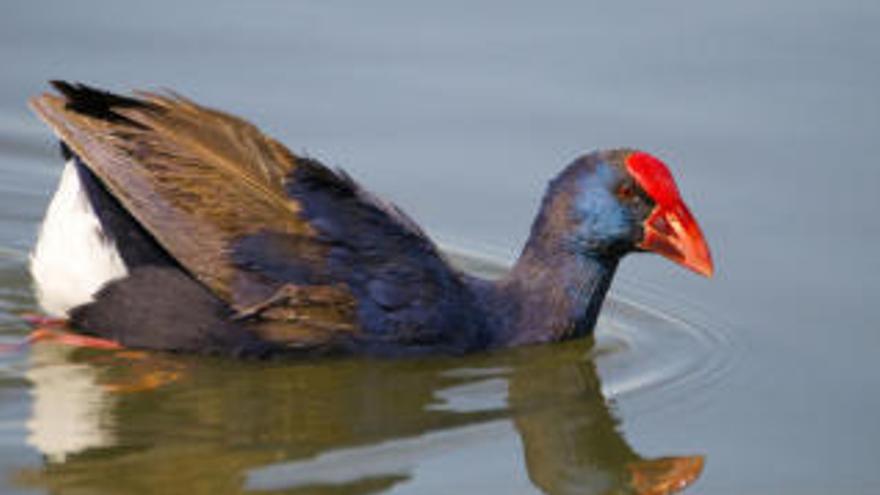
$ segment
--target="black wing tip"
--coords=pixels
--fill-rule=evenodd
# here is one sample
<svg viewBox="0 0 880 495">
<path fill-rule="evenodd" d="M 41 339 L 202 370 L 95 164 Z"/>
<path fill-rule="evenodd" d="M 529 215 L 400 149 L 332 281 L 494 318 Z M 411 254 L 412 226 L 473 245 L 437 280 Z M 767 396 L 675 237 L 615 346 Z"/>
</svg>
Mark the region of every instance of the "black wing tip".
<svg viewBox="0 0 880 495">
<path fill-rule="evenodd" d="M 50 80 L 49 84 L 65 98 L 67 109 L 86 115 L 100 119 L 115 122 L 134 123 L 113 110 L 119 108 L 149 108 L 151 105 L 145 101 L 130 97 L 124 96 L 78 82 L 72 82 L 60 80 Z"/>
<path fill-rule="evenodd" d="M 84 103 L 88 102 L 96 104 L 102 104 L 111 106 L 128 107 L 134 107 L 147 105 L 144 101 L 135 98 L 124 96 L 93 86 L 80 82 L 73 82 L 61 80 L 50 80 L 49 83 L 53 88 L 59 92 L 71 103 Z"/>
<path fill-rule="evenodd" d="M 351 197 L 356 196 L 358 188 L 357 184 L 341 169 L 333 169 L 325 165 L 316 159 L 309 157 L 299 157 L 297 160 L 298 167 L 294 169 L 295 179 L 291 182 L 296 185 L 305 186 L 312 190 L 319 190 L 332 191 L 339 196 Z"/>
<path fill-rule="evenodd" d="M 67 81 L 61 80 L 50 80 L 49 85 L 53 87 L 57 91 L 61 93 L 65 96 L 69 98 L 76 92 L 76 83 L 71 83 Z"/>
</svg>

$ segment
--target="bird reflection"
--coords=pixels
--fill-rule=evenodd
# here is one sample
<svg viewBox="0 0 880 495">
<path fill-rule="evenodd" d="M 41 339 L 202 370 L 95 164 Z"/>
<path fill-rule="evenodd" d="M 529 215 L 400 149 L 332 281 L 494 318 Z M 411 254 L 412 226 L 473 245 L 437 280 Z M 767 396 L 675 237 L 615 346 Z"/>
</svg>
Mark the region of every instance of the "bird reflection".
<svg viewBox="0 0 880 495">
<path fill-rule="evenodd" d="M 595 363 L 586 357 L 591 342 L 581 341 L 470 357 L 388 361 L 361 359 L 328 359 L 291 363 L 246 363 L 169 355 L 63 349 L 52 343 L 35 348 L 29 373 L 34 397 L 29 443 L 44 455 L 44 468 L 19 473 L 20 484 L 56 492 L 110 493 L 175 492 L 214 494 L 243 492 L 357 494 L 382 492 L 394 487 L 415 492 L 447 492 L 451 487 L 467 493 L 470 479 L 493 485 L 498 481 L 550 494 L 675 493 L 697 479 L 703 462 L 698 456 L 645 460 L 627 444 L 603 394 Z M 481 475 L 497 477 L 499 467 L 511 480 L 483 479 Z M 442 486 L 429 472 L 435 464 L 441 472 Z M 491 459 L 475 456 L 473 451 L 488 452 Z"/>
</svg>

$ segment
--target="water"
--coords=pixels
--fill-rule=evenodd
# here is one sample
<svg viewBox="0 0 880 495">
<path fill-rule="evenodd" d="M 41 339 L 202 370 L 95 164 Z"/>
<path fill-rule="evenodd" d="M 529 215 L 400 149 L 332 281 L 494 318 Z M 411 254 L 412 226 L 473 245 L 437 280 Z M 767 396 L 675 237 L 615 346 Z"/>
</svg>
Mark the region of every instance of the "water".
<svg viewBox="0 0 880 495">
<path fill-rule="evenodd" d="M 635 468 L 665 457 L 705 455 L 704 473 L 686 493 L 869 494 L 880 492 L 876 351 L 879 283 L 875 142 L 880 125 L 879 5 L 861 0 L 704 3 L 687 0 L 659 5 L 655 2 L 527 4 L 449 1 L 435 4 L 298 2 L 78 3 L 6 2 L 0 8 L 0 306 L 0 342 L 15 341 L 28 329 L 13 315 L 33 309 L 25 257 L 60 167 L 51 138 L 23 106 L 51 77 L 81 80 L 117 89 L 165 86 L 253 120 L 291 147 L 345 168 L 373 190 L 399 203 L 445 246 L 472 254 L 459 261 L 491 273 L 511 260 L 524 239 L 545 183 L 575 155 L 594 148 L 629 145 L 647 149 L 668 160 L 713 249 L 718 270 L 714 280 L 701 280 L 656 257 L 635 256 L 625 260 L 602 318 L 596 343 L 577 342 L 454 359 L 393 362 L 346 360 L 256 365 L 215 360 L 74 352 L 48 344 L 0 360 L 0 491 L 7 493 L 230 492 L 356 493 L 543 492 L 553 493 L 627 491 Z M 168 382 L 152 391 L 136 390 L 137 376 L 159 371 Z"/>
</svg>

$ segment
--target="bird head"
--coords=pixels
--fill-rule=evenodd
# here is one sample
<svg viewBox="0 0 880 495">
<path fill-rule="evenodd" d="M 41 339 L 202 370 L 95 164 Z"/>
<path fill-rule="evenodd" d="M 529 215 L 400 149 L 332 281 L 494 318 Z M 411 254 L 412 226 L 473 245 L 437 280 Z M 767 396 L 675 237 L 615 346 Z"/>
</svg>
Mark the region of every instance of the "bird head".
<svg viewBox="0 0 880 495">
<path fill-rule="evenodd" d="M 632 150 L 612 150 L 592 153 L 579 158 L 551 183 L 549 197 L 561 202 L 549 208 L 557 218 L 553 223 L 560 227 L 565 244 L 584 254 L 618 257 L 633 251 L 654 252 L 709 278 L 713 272 L 713 265 L 708 246 L 696 221 L 683 201 L 668 167 L 661 161 L 648 153 Z"/>
</svg>

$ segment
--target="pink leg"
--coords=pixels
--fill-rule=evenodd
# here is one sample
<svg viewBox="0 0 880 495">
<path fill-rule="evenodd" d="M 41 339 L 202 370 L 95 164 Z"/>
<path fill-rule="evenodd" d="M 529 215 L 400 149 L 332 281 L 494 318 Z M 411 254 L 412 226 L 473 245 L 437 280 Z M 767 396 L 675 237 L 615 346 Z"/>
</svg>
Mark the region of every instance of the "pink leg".
<svg viewBox="0 0 880 495">
<path fill-rule="evenodd" d="M 38 341 L 52 341 L 70 346 L 100 349 L 121 349 L 122 347 L 119 343 L 104 339 L 82 335 L 67 331 L 68 323 L 67 319 L 56 318 L 34 313 L 22 313 L 20 317 L 35 328 L 24 342 L 1 347 L 0 350 L 16 350 Z"/>
<path fill-rule="evenodd" d="M 35 313 L 23 313 L 18 315 L 25 321 L 34 327 L 51 328 L 62 328 L 67 326 L 67 319 L 55 318 Z"/>
<path fill-rule="evenodd" d="M 124 348 L 120 344 L 114 341 L 93 337 L 55 329 L 56 328 L 38 328 L 33 331 L 27 339 L 30 344 L 39 341 L 50 341 L 72 346 L 97 349 L 114 350 Z"/>
</svg>

